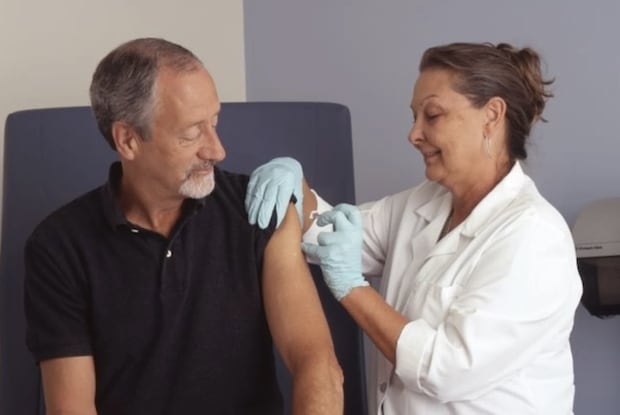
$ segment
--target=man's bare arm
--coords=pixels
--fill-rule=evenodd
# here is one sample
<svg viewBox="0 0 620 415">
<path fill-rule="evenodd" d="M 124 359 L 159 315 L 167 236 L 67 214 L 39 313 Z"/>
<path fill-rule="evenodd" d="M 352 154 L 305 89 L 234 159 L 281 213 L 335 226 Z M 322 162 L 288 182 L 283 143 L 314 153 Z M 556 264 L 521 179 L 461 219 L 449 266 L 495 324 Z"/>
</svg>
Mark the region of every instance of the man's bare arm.
<svg viewBox="0 0 620 415">
<path fill-rule="evenodd" d="M 312 212 L 317 209 L 317 201 L 315 196 L 312 192 L 305 178 L 302 178 L 303 205 L 303 226 L 302 233 L 304 233 L 309 229 L 314 219 L 310 217 Z"/>
<path fill-rule="evenodd" d="M 313 280 L 300 248 L 301 230 L 296 211 L 291 205 L 281 225 L 270 239 L 265 252 L 263 271 L 263 290 L 265 307 L 270 328 L 274 341 L 293 378 L 293 415 L 318 415 L 343 414 L 343 376 L 335 354 L 330 333 Z"/>
<path fill-rule="evenodd" d="M 57 358 L 44 361 L 40 363 L 47 415 L 97 415 L 95 404 L 95 370 L 92 356 L 79 356 L 77 357 Z"/>
</svg>

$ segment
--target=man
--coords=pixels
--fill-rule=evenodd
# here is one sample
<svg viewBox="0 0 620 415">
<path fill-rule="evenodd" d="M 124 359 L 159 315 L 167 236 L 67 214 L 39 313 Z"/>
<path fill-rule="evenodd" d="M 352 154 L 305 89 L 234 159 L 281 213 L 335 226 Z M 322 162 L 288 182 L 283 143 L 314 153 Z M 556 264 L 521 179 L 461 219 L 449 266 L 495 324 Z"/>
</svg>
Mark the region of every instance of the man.
<svg viewBox="0 0 620 415">
<path fill-rule="evenodd" d="M 216 131 L 220 105 L 213 80 L 200 61 L 189 50 L 161 39 L 137 39 L 117 47 L 100 62 L 92 78 L 91 103 L 102 135 L 117 152 L 121 161 L 111 165 L 108 183 L 67 204 L 44 220 L 30 236 L 26 249 L 25 301 L 28 324 L 27 343 L 40 366 L 48 414 L 115 414 L 276 414 L 282 412 L 271 350 L 274 341 L 293 378 L 292 406 L 295 414 L 342 414 L 342 376 L 317 294 L 300 249 L 301 227 L 291 205 L 281 227 L 263 230 L 247 224 L 243 202 L 248 178 L 217 169 L 216 164 L 226 156 Z"/>
</svg>

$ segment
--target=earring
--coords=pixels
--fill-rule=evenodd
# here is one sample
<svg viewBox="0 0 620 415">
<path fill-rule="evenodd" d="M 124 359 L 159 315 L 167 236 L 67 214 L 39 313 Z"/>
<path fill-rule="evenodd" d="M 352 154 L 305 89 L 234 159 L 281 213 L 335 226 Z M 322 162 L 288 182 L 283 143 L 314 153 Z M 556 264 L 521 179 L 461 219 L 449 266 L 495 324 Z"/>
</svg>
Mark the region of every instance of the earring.
<svg viewBox="0 0 620 415">
<path fill-rule="evenodd" d="M 491 156 L 491 151 L 490 140 L 488 136 L 484 135 L 483 136 L 483 140 L 485 144 L 485 148 L 487 157 L 488 158 L 490 159 L 492 155 Z"/>
</svg>

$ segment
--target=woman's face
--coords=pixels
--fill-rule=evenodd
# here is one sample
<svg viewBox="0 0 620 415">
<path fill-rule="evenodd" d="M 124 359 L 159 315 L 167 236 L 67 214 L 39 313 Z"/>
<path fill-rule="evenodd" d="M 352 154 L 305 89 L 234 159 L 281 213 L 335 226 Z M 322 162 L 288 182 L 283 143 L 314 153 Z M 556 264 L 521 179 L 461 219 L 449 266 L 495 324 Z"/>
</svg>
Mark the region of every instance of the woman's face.
<svg viewBox="0 0 620 415">
<path fill-rule="evenodd" d="M 426 175 L 429 180 L 435 181 L 453 190 L 457 187 L 474 185 L 488 162 L 488 158 L 484 142 L 485 126 L 488 120 L 488 111 L 484 108 L 474 108 L 468 98 L 453 89 L 454 76 L 453 72 L 439 69 L 430 69 L 421 72 L 415 85 L 411 107 L 413 113 L 414 123 L 409 134 L 409 141 L 420 151 L 426 165 Z"/>
</svg>

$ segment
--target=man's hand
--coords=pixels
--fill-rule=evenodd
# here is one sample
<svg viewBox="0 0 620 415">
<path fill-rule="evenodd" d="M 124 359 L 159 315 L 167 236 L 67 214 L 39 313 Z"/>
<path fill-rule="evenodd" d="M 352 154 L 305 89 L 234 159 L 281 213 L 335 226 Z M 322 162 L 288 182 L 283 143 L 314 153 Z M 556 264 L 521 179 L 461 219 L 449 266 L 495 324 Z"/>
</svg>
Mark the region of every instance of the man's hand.
<svg viewBox="0 0 620 415">
<path fill-rule="evenodd" d="M 256 224 L 264 230 L 269 224 L 274 208 L 276 209 L 276 227 L 279 227 L 285 214 L 292 195 L 296 198 L 295 207 L 301 224 L 303 225 L 303 197 L 302 184 L 303 172 L 300 163 L 295 159 L 288 157 L 278 157 L 258 167 L 251 175 L 246 194 L 245 205 L 250 224 Z"/>
</svg>

